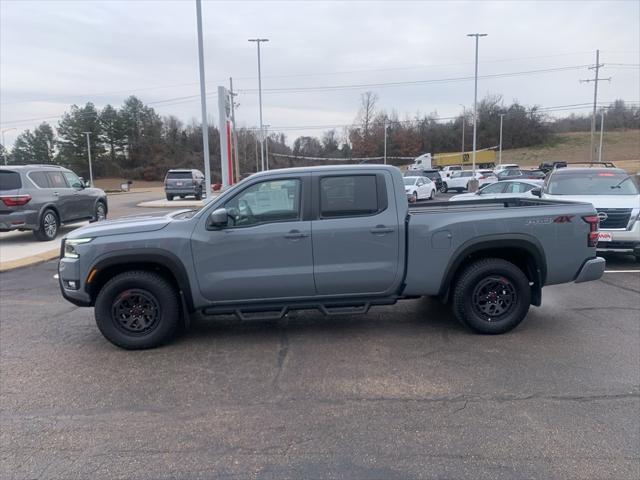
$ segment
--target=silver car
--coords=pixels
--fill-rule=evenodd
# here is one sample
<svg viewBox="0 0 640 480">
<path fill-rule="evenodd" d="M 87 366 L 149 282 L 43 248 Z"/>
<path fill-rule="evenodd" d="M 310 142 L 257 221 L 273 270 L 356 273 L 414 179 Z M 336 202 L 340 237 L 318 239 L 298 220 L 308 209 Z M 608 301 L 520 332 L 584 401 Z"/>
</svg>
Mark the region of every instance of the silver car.
<svg viewBox="0 0 640 480">
<path fill-rule="evenodd" d="M 108 210 L 107 197 L 103 190 L 89 187 L 83 179 L 64 167 L 52 165 L 25 165 L 21 166 L 3 166 L 0 170 L 0 231 L 5 232 L 13 230 L 31 230 L 39 241 L 53 240 L 57 235 L 61 224 L 86 220 L 97 221 L 106 219 Z"/>
</svg>

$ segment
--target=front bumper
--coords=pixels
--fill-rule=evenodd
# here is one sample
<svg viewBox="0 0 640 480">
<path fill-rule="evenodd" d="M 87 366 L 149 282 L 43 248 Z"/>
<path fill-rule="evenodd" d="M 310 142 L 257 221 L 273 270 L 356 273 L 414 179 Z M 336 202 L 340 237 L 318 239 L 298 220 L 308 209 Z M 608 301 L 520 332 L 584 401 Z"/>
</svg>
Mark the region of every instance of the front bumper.
<svg viewBox="0 0 640 480">
<path fill-rule="evenodd" d="M 91 298 L 85 289 L 85 282 L 80 273 L 80 263 L 78 259 L 64 258 L 59 259 L 58 268 L 58 281 L 62 296 L 68 301 L 75 305 L 84 307 L 92 305 Z M 75 289 L 68 288 L 64 285 L 71 281 L 76 282 L 77 288 Z"/>
<path fill-rule="evenodd" d="M 603 233 L 607 233 L 611 235 L 611 241 L 603 241 L 599 240 L 597 247 L 597 252 L 607 252 L 630 253 L 640 255 L 640 221 L 636 220 L 630 229 L 600 229 L 599 231 Z"/>
<path fill-rule="evenodd" d="M 585 262 L 578 273 L 574 281 L 576 283 L 581 283 L 596 280 L 602 277 L 605 270 L 606 263 L 604 258 L 596 257 L 597 258 L 590 259 Z"/>
</svg>

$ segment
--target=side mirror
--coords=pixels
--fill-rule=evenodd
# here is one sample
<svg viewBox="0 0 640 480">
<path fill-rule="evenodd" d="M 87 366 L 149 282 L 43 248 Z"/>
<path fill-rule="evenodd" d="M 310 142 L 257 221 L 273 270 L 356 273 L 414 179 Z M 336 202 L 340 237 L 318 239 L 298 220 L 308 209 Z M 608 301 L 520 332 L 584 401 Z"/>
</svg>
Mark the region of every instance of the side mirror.
<svg viewBox="0 0 640 480">
<path fill-rule="evenodd" d="M 84 177 L 79 177 L 80 183 L 80 185 L 76 188 L 80 188 L 82 189 L 87 188 L 90 186 L 88 181 L 83 178 Z M 74 187 L 75 187 L 77 186 L 75 184 Z"/>
<path fill-rule="evenodd" d="M 225 228 L 228 224 L 228 211 L 224 208 L 219 208 L 212 212 L 209 216 L 207 224 L 207 228 Z"/>
<path fill-rule="evenodd" d="M 530 191 L 532 195 L 536 196 L 541 198 L 542 196 L 542 189 L 540 188 L 534 188 Z"/>
</svg>

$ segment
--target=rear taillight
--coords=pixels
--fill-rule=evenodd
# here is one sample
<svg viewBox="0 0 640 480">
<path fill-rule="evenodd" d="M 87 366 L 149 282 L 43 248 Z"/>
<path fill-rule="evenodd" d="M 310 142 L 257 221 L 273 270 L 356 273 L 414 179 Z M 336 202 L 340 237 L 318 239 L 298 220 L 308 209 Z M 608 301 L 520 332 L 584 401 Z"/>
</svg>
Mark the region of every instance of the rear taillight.
<svg viewBox="0 0 640 480">
<path fill-rule="evenodd" d="M 590 230 L 588 234 L 588 247 L 597 247 L 598 239 L 598 231 L 599 219 L 597 215 L 590 215 L 582 217 L 584 221 L 588 223 L 590 227 Z"/>
<path fill-rule="evenodd" d="M 18 206 L 22 206 L 26 204 L 30 201 L 32 197 L 28 193 L 23 195 L 0 196 L 0 199 L 6 206 L 11 207 Z"/>
</svg>

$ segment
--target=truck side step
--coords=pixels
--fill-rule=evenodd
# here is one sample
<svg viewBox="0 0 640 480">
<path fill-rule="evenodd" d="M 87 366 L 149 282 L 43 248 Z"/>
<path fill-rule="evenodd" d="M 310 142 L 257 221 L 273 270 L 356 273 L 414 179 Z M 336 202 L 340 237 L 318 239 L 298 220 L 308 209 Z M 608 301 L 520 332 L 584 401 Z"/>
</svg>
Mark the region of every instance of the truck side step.
<svg viewBox="0 0 640 480">
<path fill-rule="evenodd" d="M 398 297 L 392 297 L 361 299 L 355 299 L 335 300 L 326 303 L 320 302 L 305 302 L 281 303 L 229 306 L 211 306 L 203 309 L 202 314 L 209 315 L 232 314 L 242 321 L 261 320 L 277 320 L 286 316 L 289 311 L 296 310 L 316 310 L 326 316 L 345 315 L 366 314 L 372 306 L 379 305 L 390 305 L 396 303 Z"/>
<path fill-rule="evenodd" d="M 318 310 L 326 316 L 333 315 L 365 314 L 367 313 L 370 308 L 370 303 L 365 303 L 358 305 L 337 305 L 331 306 L 322 304 L 318 306 Z"/>
</svg>

